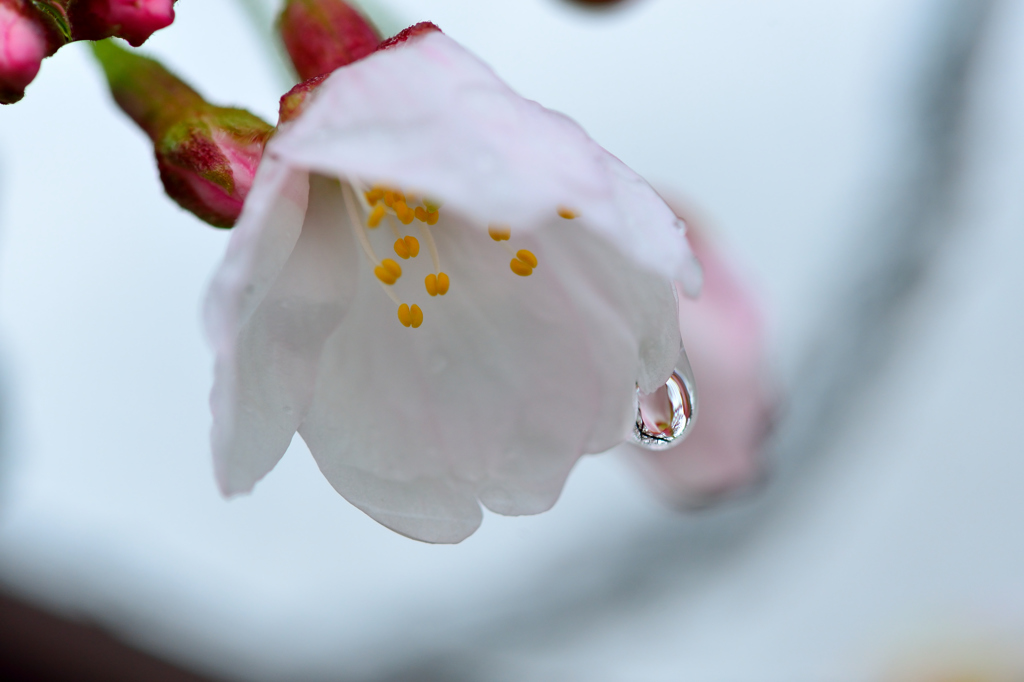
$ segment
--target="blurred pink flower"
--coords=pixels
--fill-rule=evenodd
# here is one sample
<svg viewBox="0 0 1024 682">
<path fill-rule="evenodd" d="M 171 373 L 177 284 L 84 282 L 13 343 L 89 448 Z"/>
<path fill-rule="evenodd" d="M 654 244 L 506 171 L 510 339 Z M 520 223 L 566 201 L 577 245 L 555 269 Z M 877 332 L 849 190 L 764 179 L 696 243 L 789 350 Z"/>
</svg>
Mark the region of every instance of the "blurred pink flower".
<svg viewBox="0 0 1024 682">
<path fill-rule="evenodd" d="M 697 288 L 700 273 L 672 211 L 644 181 L 591 140 L 573 121 L 514 94 L 486 65 L 434 28 L 421 26 L 386 44 L 393 46 L 333 72 L 299 106 L 282 108 L 297 114 L 271 139 L 207 301 L 205 322 L 216 357 L 212 442 L 217 480 L 225 496 L 247 492 L 276 465 L 298 431 L 325 476 L 341 495 L 382 524 L 415 540 L 456 543 L 475 531 L 482 519 L 480 504 L 505 515 L 534 514 L 551 508 L 580 455 L 604 451 L 622 442 L 634 424 L 636 386 L 650 392 L 667 380 L 680 353 L 674 279 Z"/>
<path fill-rule="evenodd" d="M 772 419 L 772 392 L 766 379 L 765 340 L 761 315 L 754 297 L 744 286 L 709 240 L 692 226 L 688 234 L 694 252 L 704 269 L 704 282 L 700 297 L 694 300 L 678 296 L 680 330 L 698 389 L 698 417 L 688 437 L 677 446 L 658 452 L 645 451 L 634 447 L 643 471 L 657 492 L 673 505 L 684 507 L 698 507 L 753 484 L 763 475 L 762 446 Z"/>
<path fill-rule="evenodd" d="M 47 35 L 35 11 L 20 0 L 0 0 L 0 103 L 8 104 L 20 100 L 24 95 L 24 90 L 37 74 L 43 59 L 49 52 Z"/>
</svg>

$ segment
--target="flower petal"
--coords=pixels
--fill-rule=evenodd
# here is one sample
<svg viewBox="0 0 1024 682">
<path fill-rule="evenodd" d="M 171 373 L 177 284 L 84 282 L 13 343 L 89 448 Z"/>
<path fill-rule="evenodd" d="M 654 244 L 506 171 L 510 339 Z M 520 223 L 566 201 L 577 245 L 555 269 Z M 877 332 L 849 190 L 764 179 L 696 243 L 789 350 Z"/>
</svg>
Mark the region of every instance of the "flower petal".
<svg viewBox="0 0 1024 682">
<path fill-rule="evenodd" d="M 207 325 L 217 356 L 211 403 L 214 419 L 211 439 L 218 482 L 225 495 L 246 492 L 279 461 L 309 407 L 323 345 L 341 319 L 355 291 L 355 250 L 350 231 L 342 222 L 341 188 L 336 181 L 282 170 L 272 166 L 265 174 L 262 166 L 254 190 L 232 238 L 228 254 L 211 289 L 207 306 Z M 301 191 L 308 185 L 308 211 Z"/>
<path fill-rule="evenodd" d="M 300 432 L 328 480 L 348 500 L 381 523 L 409 537 L 431 542 L 457 542 L 472 533 L 481 521 L 478 500 L 501 514 L 530 514 L 548 510 L 557 499 L 572 466 L 583 452 L 607 449 L 623 440 L 635 411 L 633 399 L 637 376 L 653 370 L 665 381 L 680 350 L 671 284 L 625 262 L 617 250 L 579 224 L 567 229 L 562 219 L 551 217 L 545 226 L 518 238 L 516 247 L 532 249 L 541 263 L 530 277 L 518 277 L 509 270 L 507 252 L 466 220 L 448 210 L 433 232 L 452 284 L 447 296 L 428 298 L 418 289 L 392 288 L 399 297 L 416 296 L 425 313 L 422 327 L 413 331 L 398 324 L 393 303 L 380 291 L 367 263 L 360 266 L 360 293 L 325 349 L 315 398 Z M 403 280 L 422 283 L 428 264 L 423 258 L 403 264 Z"/>
<path fill-rule="evenodd" d="M 587 227 L 615 245 L 618 250 L 649 270 L 684 282 L 691 293 L 699 282 L 699 271 L 685 241 L 678 238 L 677 218 L 647 183 L 595 143 L 574 121 L 517 95 L 484 64 L 445 35 L 435 31 L 397 47 L 377 53 L 336 71 L 321 85 L 302 116 L 281 130 L 267 148 L 294 165 L 341 178 L 354 176 L 436 197 L 459 209 L 481 231 L 491 222 L 501 222 L 523 231 L 544 223 L 562 205 L 588 218 Z"/>
</svg>

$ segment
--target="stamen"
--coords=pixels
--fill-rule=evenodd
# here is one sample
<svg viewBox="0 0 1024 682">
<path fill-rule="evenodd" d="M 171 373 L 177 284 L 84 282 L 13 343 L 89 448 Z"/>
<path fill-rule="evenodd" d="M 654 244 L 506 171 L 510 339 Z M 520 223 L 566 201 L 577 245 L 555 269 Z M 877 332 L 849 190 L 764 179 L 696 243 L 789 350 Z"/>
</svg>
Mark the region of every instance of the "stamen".
<svg viewBox="0 0 1024 682">
<path fill-rule="evenodd" d="M 393 207 L 398 218 L 405 225 L 411 224 L 414 218 L 414 213 L 407 205 L 403 198 L 397 198 Z"/>
<path fill-rule="evenodd" d="M 450 287 L 450 280 L 447 274 L 442 272 L 438 274 L 428 274 L 425 279 L 425 289 L 430 296 L 445 295 Z"/>
<path fill-rule="evenodd" d="M 378 227 L 381 221 L 386 214 L 386 210 L 384 206 L 380 204 L 376 204 L 373 208 L 367 220 L 367 226 L 372 229 Z"/>
<path fill-rule="evenodd" d="M 563 206 L 559 206 L 557 210 L 558 215 L 564 219 L 570 220 L 576 218 L 579 214 L 571 209 Z"/>
<path fill-rule="evenodd" d="M 406 327 L 410 327 L 412 322 L 412 316 L 408 305 L 403 303 L 398 307 L 397 315 L 401 324 Z"/>
<path fill-rule="evenodd" d="M 507 241 L 511 235 L 511 227 L 503 224 L 491 224 L 488 228 L 488 234 L 495 242 Z"/>
<path fill-rule="evenodd" d="M 380 261 L 374 252 L 359 218 L 355 211 L 354 201 L 351 202 L 353 191 L 347 184 L 343 183 L 341 185 L 345 205 L 349 216 L 353 231 L 364 252 L 373 265 L 379 265 Z"/>
<path fill-rule="evenodd" d="M 515 258 L 510 261 L 510 269 L 516 274 L 523 277 L 531 276 L 533 268 L 528 264 L 518 258 Z"/>
<path fill-rule="evenodd" d="M 404 237 L 403 241 L 405 242 L 409 252 L 409 257 L 414 258 L 418 256 L 420 249 L 419 241 L 414 237 L 410 235 Z"/>
<path fill-rule="evenodd" d="M 423 206 L 419 206 L 415 208 L 414 213 L 415 217 L 422 222 L 427 222 L 428 218 L 428 212 Z"/>
<path fill-rule="evenodd" d="M 537 267 L 538 262 L 536 256 L 530 251 L 525 249 L 521 249 L 516 254 L 517 259 L 522 261 L 528 265 L 531 269 Z"/>
<path fill-rule="evenodd" d="M 380 264 L 374 269 L 374 273 L 381 282 L 390 285 L 394 284 L 401 276 L 402 272 L 401 268 L 393 259 L 383 259 Z"/>
<path fill-rule="evenodd" d="M 406 243 L 403 239 L 397 239 L 394 244 L 394 250 L 396 254 L 400 257 L 407 260 L 410 256 L 409 250 Z"/>
<path fill-rule="evenodd" d="M 427 225 L 420 225 L 421 234 L 426 242 L 430 252 L 435 271 L 440 272 L 441 268 L 440 269 L 439 257 L 435 242 Z"/>
<path fill-rule="evenodd" d="M 375 268 L 375 272 L 382 264 L 374 252 L 355 209 L 357 201 L 355 193 L 350 184 L 346 183 L 340 183 L 345 207 L 350 219 L 351 228 L 362 248 L 367 258 Z M 387 287 L 382 284 L 382 288 L 396 305 L 402 305 L 394 293 Z"/>
<path fill-rule="evenodd" d="M 418 328 L 422 324 L 423 318 L 423 314 L 418 305 L 414 304 L 410 307 L 404 303 L 399 306 L 397 313 L 400 323 L 406 327 Z"/>
</svg>

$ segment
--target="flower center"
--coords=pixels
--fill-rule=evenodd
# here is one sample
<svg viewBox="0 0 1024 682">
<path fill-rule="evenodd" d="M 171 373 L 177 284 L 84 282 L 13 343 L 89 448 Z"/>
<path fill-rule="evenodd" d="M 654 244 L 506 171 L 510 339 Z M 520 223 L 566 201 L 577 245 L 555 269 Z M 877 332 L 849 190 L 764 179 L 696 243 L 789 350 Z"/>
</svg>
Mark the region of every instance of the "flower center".
<svg viewBox="0 0 1024 682">
<path fill-rule="evenodd" d="M 376 230 L 385 221 L 395 236 L 393 251 L 400 259 L 416 258 L 420 252 L 420 240 L 411 235 L 403 234 L 403 227 L 415 224 L 431 256 L 433 271 L 425 277 L 424 288 L 430 297 L 444 296 L 450 288 L 450 278 L 441 268 L 439 253 L 430 228 L 439 222 L 441 203 L 427 198 L 419 198 L 388 187 L 378 186 L 367 188 L 356 179 L 350 177 L 347 183 L 341 182 L 344 202 L 354 234 L 380 285 L 397 307 L 397 317 L 404 327 L 418 328 L 423 322 L 423 310 L 415 303 L 410 305 L 400 300 L 392 288 L 404 274 L 399 263 L 391 258 L 379 258 L 370 241 L 367 230 Z M 510 270 L 518 276 L 528 277 L 538 265 L 537 257 L 527 249 L 514 250 L 507 242 L 511 239 L 511 226 L 495 223 L 488 227 L 489 236 L 511 254 Z M 564 207 L 557 207 L 557 214 L 565 219 L 574 219 L 578 214 Z"/>
</svg>

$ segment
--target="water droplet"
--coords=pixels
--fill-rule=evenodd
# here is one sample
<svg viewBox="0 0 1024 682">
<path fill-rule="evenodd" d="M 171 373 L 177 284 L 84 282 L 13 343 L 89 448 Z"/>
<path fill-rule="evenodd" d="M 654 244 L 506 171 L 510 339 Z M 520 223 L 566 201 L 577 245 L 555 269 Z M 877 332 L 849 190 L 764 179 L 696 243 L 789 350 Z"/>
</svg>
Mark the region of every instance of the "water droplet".
<svg viewBox="0 0 1024 682">
<path fill-rule="evenodd" d="M 684 439 L 695 422 L 697 414 L 697 404 L 695 386 L 691 369 L 685 352 L 681 352 L 676 368 L 665 385 L 649 394 L 643 394 L 637 388 L 637 407 L 636 418 L 632 433 L 633 442 L 649 450 L 663 450 L 676 445 Z"/>
</svg>

